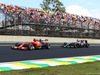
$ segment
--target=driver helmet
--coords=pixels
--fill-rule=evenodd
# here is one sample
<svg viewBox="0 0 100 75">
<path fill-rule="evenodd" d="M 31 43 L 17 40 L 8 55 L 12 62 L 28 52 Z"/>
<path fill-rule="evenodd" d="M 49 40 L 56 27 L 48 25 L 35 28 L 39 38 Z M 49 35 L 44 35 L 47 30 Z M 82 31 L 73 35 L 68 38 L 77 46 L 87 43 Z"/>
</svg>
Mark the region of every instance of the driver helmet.
<svg viewBox="0 0 100 75">
<path fill-rule="evenodd" d="M 36 41 L 36 39 L 33 39 L 33 41 Z"/>
</svg>

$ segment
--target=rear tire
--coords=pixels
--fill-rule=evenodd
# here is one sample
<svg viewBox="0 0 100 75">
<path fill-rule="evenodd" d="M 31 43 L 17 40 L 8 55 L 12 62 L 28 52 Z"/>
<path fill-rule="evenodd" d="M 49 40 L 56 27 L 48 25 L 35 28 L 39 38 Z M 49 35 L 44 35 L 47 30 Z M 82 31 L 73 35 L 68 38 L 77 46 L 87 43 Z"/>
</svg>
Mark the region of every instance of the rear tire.
<svg viewBox="0 0 100 75">
<path fill-rule="evenodd" d="M 34 44 L 34 48 L 37 49 L 39 48 L 35 45 L 37 44 Z"/>
<path fill-rule="evenodd" d="M 86 48 L 90 47 L 89 46 L 89 44 L 86 44 Z"/>
<path fill-rule="evenodd" d="M 74 45 L 74 48 L 77 48 L 77 45 Z"/>
<path fill-rule="evenodd" d="M 50 49 L 50 44 L 46 44 L 46 49 Z"/>
<path fill-rule="evenodd" d="M 78 44 L 77 43 L 76 48 L 80 48 L 80 45 Z"/>
</svg>

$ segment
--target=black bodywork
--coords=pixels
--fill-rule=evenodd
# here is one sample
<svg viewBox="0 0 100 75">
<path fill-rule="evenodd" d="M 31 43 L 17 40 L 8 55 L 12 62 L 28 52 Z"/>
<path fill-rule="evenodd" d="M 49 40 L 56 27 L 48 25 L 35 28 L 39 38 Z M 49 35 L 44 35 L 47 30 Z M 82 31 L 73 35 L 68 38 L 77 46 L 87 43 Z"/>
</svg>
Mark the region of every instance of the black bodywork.
<svg viewBox="0 0 100 75">
<path fill-rule="evenodd" d="M 61 47 L 64 47 L 64 48 L 83 48 L 83 47 L 86 47 L 87 48 L 89 47 L 89 44 L 88 44 L 87 40 L 80 40 L 80 41 L 79 40 L 77 42 L 66 43 L 66 42 Z M 79 41 L 79 42 L 78 42 Z"/>
</svg>

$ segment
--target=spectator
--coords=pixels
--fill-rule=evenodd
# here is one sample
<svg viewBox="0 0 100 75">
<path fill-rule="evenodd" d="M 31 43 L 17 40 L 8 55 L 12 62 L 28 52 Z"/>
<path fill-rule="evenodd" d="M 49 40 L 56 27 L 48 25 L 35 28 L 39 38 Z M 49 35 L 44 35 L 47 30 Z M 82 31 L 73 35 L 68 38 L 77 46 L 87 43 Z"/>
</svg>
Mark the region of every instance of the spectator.
<svg viewBox="0 0 100 75">
<path fill-rule="evenodd" d="M 59 25 L 57 24 L 68 26 L 66 27 L 70 26 L 68 27 L 84 28 L 88 28 L 88 24 L 89 25 L 89 29 L 94 29 L 94 27 L 97 31 L 99 29 L 100 25 L 100 19 L 93 18 L 84 16 L 81 16 L 73 14 L 66 13 L 56 12 L 46 11 L 38 9 L 24 7 L 20 7 L 15 5 L 16 6 L 11 5 L 7 5 L 2 3 L 1 2 L 0 7 L 3 11 L 9 18 L 8 18 L 11 24 L 15 23 L 14 20 L 18 21 L 20 24 L 22 20 L 23 23 L 29 23 L 29 19 L 31 23 L 41 23 L 42 20 L 42 23 L 48 23 L 53 24 L 51 23 L 55 24 Z M 2 24 L 4 25 L 3 21 Z"/>
</svg>

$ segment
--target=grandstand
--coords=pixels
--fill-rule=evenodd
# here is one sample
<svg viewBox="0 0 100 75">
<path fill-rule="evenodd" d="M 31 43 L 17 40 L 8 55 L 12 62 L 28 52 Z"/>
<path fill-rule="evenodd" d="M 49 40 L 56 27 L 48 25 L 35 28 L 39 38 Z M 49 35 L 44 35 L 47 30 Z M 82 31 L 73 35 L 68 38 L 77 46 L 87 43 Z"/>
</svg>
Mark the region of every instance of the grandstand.
<svg viewBox="0 0 100 75">
<path fill-rule="evenodd" d="M 0 4 L 0 35 L 17 35 L 34 36 L 42 36 L 59 37 L 65 37 L 88 38 L 98 38 L 99 40 L 100 36 L 100 19 L 88 17 L 86 16 L 81 16 L 73 14 L 57 12 L 46 11 L 39 9 L 30 8 L 17 6 L 13 5 L 9 5 L 1 3 Z"/>
</svg>

